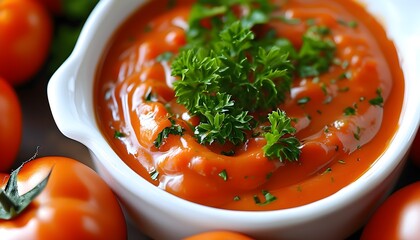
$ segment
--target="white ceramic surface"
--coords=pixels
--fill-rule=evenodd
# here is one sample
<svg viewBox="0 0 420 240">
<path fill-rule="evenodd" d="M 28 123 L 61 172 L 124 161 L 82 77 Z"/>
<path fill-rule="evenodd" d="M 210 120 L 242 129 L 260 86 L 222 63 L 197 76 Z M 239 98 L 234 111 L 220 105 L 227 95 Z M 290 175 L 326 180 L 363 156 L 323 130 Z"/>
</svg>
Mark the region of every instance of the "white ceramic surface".
<svg viewBox="0 0 420 240">
<path fill-rule="evenodd" d="M 61 132 L 68 137 L 82 143 L 90 149 L 97 171 L 115 191 L 131 214 L 138 227 L 146 234 L 156 239 L 177 239 L 200 232 L 217 229 L 225 229 L 239 231 L 261 239 L 341 239 L 350 234 L 363 224 L 367 216 L 392 187 L 400 174 L 405 161 L 405 156 L 413 139 L 420 120 L 420 62 L 420 18 L 415 10 L 420 8 L 420 1 L 406 0 L 368 0 L 362 1 L 371 12 L 379 18 L 396 44 L 406 80 L 406 89 L 402 116 L 400 118 L 400 127 L 389 148 L 380 159 L 368 172 L 355 182 L 329 197 L 311 204 L 291 209 L 265 212 L 229 211 L 202 206 L 185 201 L 158 189 L 140 177 L 125 164 L 108 145 L 98 128 L 95 119 L 92 95 L 94 77 L 98 62 L 103 53 L 114 30 L 126 17 L 146 1 L 140 0 L 101 0 L 87 21 L 76 46 L 72 54 L 53 76 L 48 85 L 48 98 L 54 119 Z"/>
</svg>

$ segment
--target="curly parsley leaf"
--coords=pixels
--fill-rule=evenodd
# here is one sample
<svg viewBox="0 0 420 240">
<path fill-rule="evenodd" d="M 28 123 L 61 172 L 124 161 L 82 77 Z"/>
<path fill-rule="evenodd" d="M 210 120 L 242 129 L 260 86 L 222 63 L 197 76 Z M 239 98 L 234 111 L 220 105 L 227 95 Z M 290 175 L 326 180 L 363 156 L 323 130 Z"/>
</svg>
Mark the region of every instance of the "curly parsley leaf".
<svg viewBox="0 0 420 240">
<path fill-rule="evenodd" d="M 268 115 L 269 122 L 271 123 L 271 128 L 268 132 L 264 134 L 265 139 L 267 140 L 267 144 L 263 148 L 265 155 L 269 158 L 278 158 L 282 162 L 285 160 L 293 161 L 297 161 L 300 154 L 300 143 L 298 139 L 292 135 L 297 131 L 291 125 L 291 119 L 287 117 L 285 111 L 277 110 Z M 286 135 L 291 135 L 288 137 L 283 137 Z"/>
<path fill-rule="evenodd" d="M 253 118 L 245 111 L 243 111 L 234 107 L 234 102 L 230 99 L 230 95 L 223 93 L 216 93 L 215 97 L 211 96 L 201 97 L 202 104 L 196 106 L 201 122 L 195 129 L 195 133 L 196 137 L 201 144 L 211 144 L 215 141 L 224 144 L 226 139 L 236 145 L 245 141 L 246 139 L 246 130 L 251 130 L 250 122 Z"/>
</svg>

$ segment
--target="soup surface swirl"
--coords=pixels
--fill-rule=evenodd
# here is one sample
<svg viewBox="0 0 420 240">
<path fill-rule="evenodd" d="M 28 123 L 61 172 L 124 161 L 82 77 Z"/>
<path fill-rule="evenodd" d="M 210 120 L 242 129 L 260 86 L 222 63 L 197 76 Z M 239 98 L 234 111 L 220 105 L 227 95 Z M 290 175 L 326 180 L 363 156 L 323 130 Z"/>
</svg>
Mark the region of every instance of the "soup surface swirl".
<svg viewBox="0 0 420 240">
<path fill-rule="evenodd" d="M 297 50 L 301 48 L 304 34 L 314 24 L 328 28 L 331 40 L 335 45 L 334 58 L 327 71 L 317 76 L 294 76 L 293 83 L 284 103 L 277 106 L 291 118 L 296 132 L 294 136 L 301 142 L 299 161 L 279 161 L 266 157 L 262 149 L 266 143 L 266 138 L 258 135 L 250 137 L 243 144 L 199 144 L 191 127 L 197 125 L 199 119 L 177 102 L 173 85 L 179 79 L 171 75 L 171 61 L 162 57 L 165 53 L 178 54 L 187 43 L 188 19 L 193 1 L 183 0 L 172 6 L 162 7 L 162 2 L 152 1 L 136 11 L 116 32 L 98 70 L 95 85 L 95 103 L 97 120 L 103 134 L 124 162 L 142 177 L 158 187 L 187 200 L 208 206 L 238 210 L 265 210 L 290 208 L 310 203 L 331 195 L 357 179 L 381 156 L 398 127 L 403 97 L 404 81 L 394 46 L 379 23 L 361 6 L 352 1 L 306 0 L 273 1 L 278 8 L 272 13 L 279 17 L 266 25 L 275 31 L 276 36 L 288 39 Z M 171 126 L 174 121 L 185 130 L 181 135 L 169 134 L 158 148 L 154 144 L 160 132 Z M 225 154 L 233 149 L 233 154 Z"/>
</svg>

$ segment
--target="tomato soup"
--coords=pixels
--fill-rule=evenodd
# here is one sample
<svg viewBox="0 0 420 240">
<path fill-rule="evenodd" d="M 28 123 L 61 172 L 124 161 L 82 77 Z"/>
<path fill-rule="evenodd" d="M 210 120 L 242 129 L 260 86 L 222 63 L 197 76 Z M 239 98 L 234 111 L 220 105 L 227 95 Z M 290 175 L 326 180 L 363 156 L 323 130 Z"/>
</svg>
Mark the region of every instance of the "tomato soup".
<svg viewBox="0 0 420 240">
<path fill-rule="evenodd" d="M 270 20 L 258 26 L 258 31 L 254 34 L 273 32 L 276 38 L 287 39 L 296 50 L 303 49 L 304 35 L 314 24 L 328 30 L 328 40 L 334 51 L 327 69 L 319 74 L 303 73 L 293 74 L 292 84 L 283 101 L 277 107 L 287 114 L 295 130 L 292 135 L 300 141 L 298 161 L 281 161 L 267 157 L 263 150 L 268 140 L 261 135 L 244 132 L 249 137 L 243 142 L 233 144 L 229 142 L 211 143 L 198 143 L 194 129 L 200 120 L 178 101 L 174 88 L 175 83 L 181 79 L 172 75 L 172 60 L 188 43 L 187 33 L 193 1 L 152 1 L 139 9 L 118 29 L 103 56 L 103 61 L 97 72 L 95 91 L 95 101 L 97 121 L 104 136 L 123 161 L 139 175 L 157 187 L 186 200 L 213 207 L 237 210 L 265 210 L 291 208 L 313 202 L 333 194 L 353 182 L 369 169 L 386 149 L 398 126 L 403 98 L 404 82 L 395 48 L 380 24 L 358 3 L 346 0 L 275 0 Z M 166 129 L 167 133 L 158 147 L 155 143 Z"/>
</svg>

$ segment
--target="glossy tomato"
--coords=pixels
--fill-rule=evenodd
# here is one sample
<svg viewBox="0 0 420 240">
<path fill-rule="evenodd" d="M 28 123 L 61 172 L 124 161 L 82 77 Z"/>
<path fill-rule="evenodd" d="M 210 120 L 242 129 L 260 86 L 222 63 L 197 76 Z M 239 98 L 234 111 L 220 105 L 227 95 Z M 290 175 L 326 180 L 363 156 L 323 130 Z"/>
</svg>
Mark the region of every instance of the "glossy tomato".
<svg viewBox="0 0 420 240">
<path fill-rule="evenodd" d="M 420 167 L 420 131 L 418 131 L 416 136 L 414 140 L 410 151 L 410 155 L 409 156 L 411 160 L 416 166 Z"/>
<path fill-rule="evenodd" d="M 23 239 L 27 240 L 34 239 L 58 239 L 62 240 L 87 239 L 109 239 L 122 240 L 126 239 L 126 225 L 124 216 L 116 197 L 106 183 L 90 168 L 74 159 L 50 156 L 32 160 L 24 164 L 17 175 L 17 185 L 20 195 L 37 186 L 49 175 L 49 179 L 44 188 L 20 214 L 9 220 L 0 220 L 0 239 Z M 0 178 L 3 186 L 7 183 L 7 176 L 3 174 Z M 3 216 L 5 211 L 0 211 Z M 1 206 L 5 206 L 3 200 Z"/>
<path fill-rule="evenodd" d="M 361 239 L 364 240 L 375 240 L 379 239 L 383 240 L 390 239 L 420 239 L 420 182 L 415 182 L 397 191 L 393 194 L 382 204 L 369 221 L 363 231 Z"/>
<path fill-rule="evenodd" d="M 22 115 L 21 106 L 19 100 L 13 87 L 7 82 L 4 79 L 0 78 L 0 172 L 8 171 L 13 164 L 18 153 L 20 147 L 22 136 Z"/>
<path fill-rule="evenodd" d="M 27 81 L 35 74 L 39 71 L 45 61 L 48 54 L 52 36 L 52 19 L 48 12 L 39 2 L 32 0 L 0 0 L 0 76 L 4 78 L 13 85 L 18 85 Z"/>
<path fill-rule="evenodd" d="M 185 238 L 183 239 L 186 240 L 250 240 L 254 239 L 240 233 L 229 231 L 209 231 L 211 232 L 206 232 L 198 234 Z"/>
</svg>

